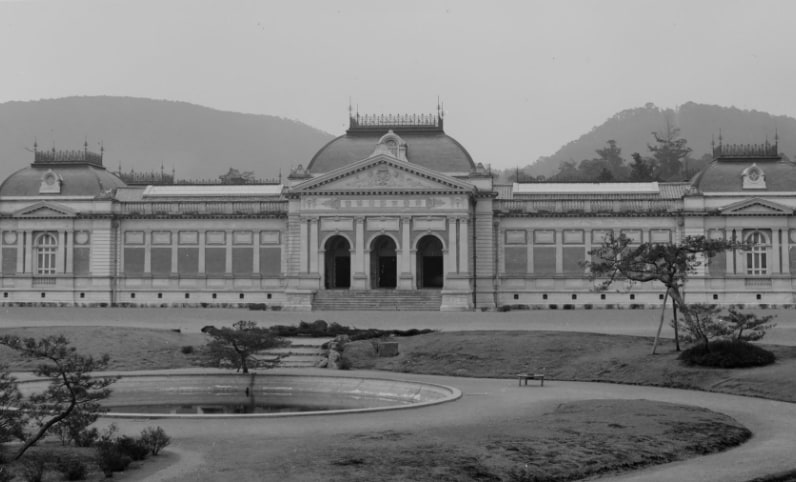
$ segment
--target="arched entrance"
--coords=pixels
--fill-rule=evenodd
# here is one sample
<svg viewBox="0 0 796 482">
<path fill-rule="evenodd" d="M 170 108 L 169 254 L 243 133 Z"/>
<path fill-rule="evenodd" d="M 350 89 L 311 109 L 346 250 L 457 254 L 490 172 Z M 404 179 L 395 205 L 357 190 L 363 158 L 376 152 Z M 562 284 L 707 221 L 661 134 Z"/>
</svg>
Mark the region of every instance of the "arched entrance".
<svg viewBox="0 0 796 482">
<path fill-rule="evenodd" d="M 416 261 L 417 259 L 417 286 L 419 289 L 424 288 L 442 288 L 444 280 L 443 269 L 443 247 L 441 241 L 436 237 L 432 235 L 426 235 L 419 240 L 417 244 Z"/>
<path fill-rule="evenodd" d="M 350 245 L 347 239 L 342 236 L 337 235 L 329 238 L 325 244 L 324 265 L 324 287 L 327 289 L 343 289 L 350 288 L 351 283 L 350 268 L 351 264 L 350 259 Z"/>
<path fill-rule="evenodd" d="M 397 277 L 396 272 L 397 268 L 396 245 L 392 238 L 385 235 L 381 235 L 374 239 L 371 244 L 370 259 L 370 270 L 371 288 L 395 288 L 397 283 Z"/>
</svg>

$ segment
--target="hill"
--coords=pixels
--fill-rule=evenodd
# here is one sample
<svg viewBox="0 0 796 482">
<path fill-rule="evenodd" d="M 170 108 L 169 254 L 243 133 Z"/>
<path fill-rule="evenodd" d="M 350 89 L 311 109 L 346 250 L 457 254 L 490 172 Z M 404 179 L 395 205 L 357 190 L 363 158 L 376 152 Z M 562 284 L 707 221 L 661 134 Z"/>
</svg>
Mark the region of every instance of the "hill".
<svg viewBox="0 0 796 482">
<path fill-rule="evenodd" d="M 34 139 L 38 139 L 39 149 L 80 149 L 87 138 L 90 150 L 98 151 L 100 141 L 105 145 L 104 166 L 115 172 L 121 163 L 123 171 L 159 171 L 162 163 L 168 172 L 174 167 L 178 179 L 216 179 L 231 168 L 253 172 L 256 178 L 276 178 L 280 171 L 284 174 L 300 163 L 306 165 L 317 150 L 334 136 L 296 121 L 271 116 L 226 112 L 182 102 L 123 97 L 98 96 L 94 97 L 73 97 L 24 102 L 9 102 L 0 104 L 0 180 L 33 161 L 32 150 Z"/>
<path fill-rule="evenodd" d="M 622 157 L 629 163 L 632 153 L 638 152 L 644 156 L 649 155 L 647 143 L 655 143 L 651 132 L 664 132 L 667 119 L 680 129 L 680 136 L 688 140 L 688 145 L 693 151 L 690 156 L 696 160 L 711 152 L 711 141 L 721 133 L 726 144 L 757 144 L 773 140 L 775 133 L 779 133 L 779 150 L 791 158 L 796 154 L 796 119 L 786 116 L 776 116 L 763 112 L 689 102 L 675 109 L 661 109 L 652 104 L 619 112 L 599 126 L 562 147 L 551 156 L 543 157 L 524 169 L 527 174 L 549 176 L 558 172 L 558 166 L 565 161 L 579 161 L 597 157 L 594 151 L 605 147 L 607 141 L 613 139 L 622 150 Z"/>
</svg>

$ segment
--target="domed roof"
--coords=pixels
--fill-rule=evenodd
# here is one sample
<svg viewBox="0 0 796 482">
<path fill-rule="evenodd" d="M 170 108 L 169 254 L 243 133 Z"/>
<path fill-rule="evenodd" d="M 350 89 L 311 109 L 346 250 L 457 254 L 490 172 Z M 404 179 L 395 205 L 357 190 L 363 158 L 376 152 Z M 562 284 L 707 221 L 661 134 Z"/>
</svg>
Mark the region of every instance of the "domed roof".
<svg viewBox="0 0 796 482">
<path fill-rule="evenodd" d="M 782 158 L 777 152 L 776 144 L 774 145 L 750 146 L 719 146 L 714 154 L 715 159 L 691 179 L 691 184 L 693 188 L 702 193 L 715 193 L 724 192 L 728 193 L 757 191 L 768 192 L 789 192 L 796 191 L 796 163 Z"/>
<path fill-rule="evenodd" d="M 19 170 L 12 174 L 0 184 L 0 196 L 5 197 L 9 196 L 26 197 L 57 196 L 69 197 L 74 196 L 97 196 L 113 189 L 126 186 L 124 182 L 102 166 L 100 156 L 89 152 L 77 151 L 61 151 L 57 152 L 36 152 L 35 162 L 31 166 Z"/>
<path fill-rule="evenodd" d="M 313 174 L 325 173 L 371 156 L 382 138 L 391 131 L 405 143 L 405 157 L 408 162 L 443 173 L 468 173 L 476 167 L 472 158 L 462 145 L 442 130 L 442 117 L 420 116 L 397 116 L 377 117 L 351 117 L 351 124 L 346 134 L 333 139 L 317 152 L 307 167 L 308 171 Z"/>
</svg>

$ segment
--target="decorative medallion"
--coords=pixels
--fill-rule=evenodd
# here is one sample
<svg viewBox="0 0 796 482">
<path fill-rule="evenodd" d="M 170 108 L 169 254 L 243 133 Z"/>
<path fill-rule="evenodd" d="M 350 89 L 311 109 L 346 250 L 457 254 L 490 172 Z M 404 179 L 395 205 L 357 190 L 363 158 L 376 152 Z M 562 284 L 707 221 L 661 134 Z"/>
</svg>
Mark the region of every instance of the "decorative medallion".
<svg viewBox="0 0 796 482">
<path fill-rule="evenodd" d="M 752 164 L 752 165 L 743 170 L 741 174 L 743 179 L 743 189 L 766 189 L 765 174 L 756 164 Z"/>
<path fill-rule="evenodd" d="M 17 233 L 14 231 L 5 231 L 3 234 L 3 243 L 7 245 L 13 245 L 17 243 Z"/>
</svg>

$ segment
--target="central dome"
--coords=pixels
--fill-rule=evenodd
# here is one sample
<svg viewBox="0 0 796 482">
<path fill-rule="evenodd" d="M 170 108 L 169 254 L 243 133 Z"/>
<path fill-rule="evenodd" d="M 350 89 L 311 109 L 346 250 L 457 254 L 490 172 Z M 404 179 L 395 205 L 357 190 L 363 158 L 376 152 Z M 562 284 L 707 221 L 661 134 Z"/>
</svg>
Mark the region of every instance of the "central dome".
<svg viewBox="0 0 796 482">
<path fill-rule="evenodd" d="M 310 162 L 307 169 L 313 174 L 325 173 L 371 156 L 382 138 L 391 131 L 402 139 L 405 144 L 405 157 L 408 162 L 436 171 L 449 174 L 467 174 L 475 168 L 472 158 L 462 145 L 444 132 L 442 116 L 358 116 L 350 118 L 350 126 L 345 135 L 340 136 L 331 141 L 318 151 Z"/>
</svg>

